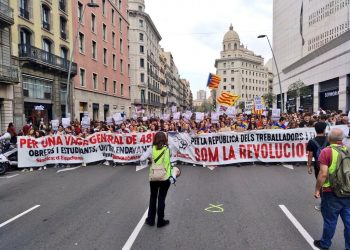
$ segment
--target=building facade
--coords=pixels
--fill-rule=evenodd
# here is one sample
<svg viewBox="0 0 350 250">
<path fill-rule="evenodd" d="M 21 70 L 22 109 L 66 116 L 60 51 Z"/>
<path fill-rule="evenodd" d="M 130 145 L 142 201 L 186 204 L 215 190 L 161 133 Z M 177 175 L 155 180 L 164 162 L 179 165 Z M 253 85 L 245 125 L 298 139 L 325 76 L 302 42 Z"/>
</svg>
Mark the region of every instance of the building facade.
<svg viewBox="0 0 350 250">
<path fill-rule="evenodd" d="M 165 73 L 160 72 L 161 59 L 160 54 L 160 47 L 159 43 L 162 38 L 151 18 L 145 11 L 145 5 L 144 0 L 129 0 L 129 16 L 130 28 L 129 32 L 130 54 L 130 63 L 131 101 L 133 109 L 145 109 L 145 114 L 150 115 L 159 116 L 164 109 L 164 105 L 161 101 L 164 97 L 161 89 L 164 84 L 161 80 L 161 75 Z"/>
<path fill-rule="evenodd" d="M 220 95 L 224 90 L 240 96 L 240 101 L 244 101 L 253 100 L 254 97 L 263 95 L 268 92 L 268 69 L 264 65 L 264 58 L 258 55 L 255 55 L 253 51 L 248 50 L 241 42 L 239 36 L 236 31 L 235 32 L 232 25 L 231 25 L 228 32 L 224 35 L 223 44 L 223 49 L 220 54 L 220 59 L 215 60 L 216 73 L 221 77 L 221 81 L 214 97 L 214 98 Z"/>
<path fill-rule="evenodd" d="M 197 91 L 197 96 L 196 100 L 206 100 L 207 98 L 207 94 L 205 90 L 201 90 Z"/>
<path fill-rule="evenodd" d="M 349 12 L 350 4 L 350 0 L 305 1 L 299 0 L 294 1 L 282 0 L 274 0 L 273 13 L 273 47 L 279 71 L 284 101 L 287 109 L 293 111 L 302 107 L 305 111 L 314 112 L 321 108 L 325 110 L 341 110 L 345 111 L 349 110 L 349 98 L 350 60 L 350 49 Z M 303 82 L 307 90 L 304 96 L 297 98 L 292 98 L 288 91 L 289 85 L 299 81 Z M 276 68 L 273 67 L 274 74 L 273 89 L 274 93 L 280 94 Z M 281 106 L 281 99 L 279 95 L 277 106 Z"/>
<path fill-rule="evenodd" d="M 11 27 L 14 23 L 14 11 L 9 5 L 9 0 L 0 0 L 0 133 L 5 131 L 7 127 L 10 122 L 14 122 L 14 118 L 13 114 L 14 98 L 13 92 L 14 86 L 18 84 L 19 80 L 19 73 L 18 68 L 13 65 L 13 61 L 11 58 Z"/>
<path fill-rule="evenodd" d="M 10 5 L 13 10 L 14 24 L 11 30 L 12 54 L 15 64 L 20 67 L 21 75 L 21 79 L 20 84 L 14 86 L 14 119 L 17 129 L 20 129 L 26 119 L 31 119 L 34 125 L 38 126 L 42 120 L 46 123 L 53 119 L 64 117 L 65 103 L 69 63 L 68 56 L 72 48 L 71 8 L 70 1 L 61 0 L 57 1 L 45 0 L 41 1 L 27 0 L 10 1 Z M 73 62 L 71 73 L 73 77 L 77 71 L 77 65 Z"/>
<path fill-rule="evenodd" d="M 131 111 L 130 100 L 129 59 L 128 34 L 129 24 L 127 18 L 127 0 L 114 1 L 108 0 L 95 1 L 99 6 L 95 8 L 89 8 L 88 4 L 91 0 L 72 0 L 73 18 L 73 31 L 76 36 L 76 42 L 73 56 L 74 60 L 78 65 L 77 74 L 74 78 L 74 89 L 71 98 L 71 102 L 74 106 L 73 113 L 74 118 L 80 119 L 87 113 L 92 120 L 98 121 L 102 121 L 116 113 L 123 113 L 130 115 Z M 79 27 L 79 20 L 81 20 L 81 24 Z"/>
</svg>

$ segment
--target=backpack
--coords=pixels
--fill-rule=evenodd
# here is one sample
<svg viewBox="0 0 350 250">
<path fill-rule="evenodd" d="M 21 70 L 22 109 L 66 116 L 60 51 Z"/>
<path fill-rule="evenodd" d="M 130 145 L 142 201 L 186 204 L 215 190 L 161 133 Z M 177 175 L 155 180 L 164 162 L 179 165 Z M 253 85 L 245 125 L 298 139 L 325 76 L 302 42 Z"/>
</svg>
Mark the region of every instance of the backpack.
<svg viewBox="0 0 350 250">
<path fill-rule="evenodd" d="M 331 147 L 334 149 L 339 153 L 336 166 L 336 170 L 331 174 L 329 176 L 329 180 L 333 189 L 333 190 L 337 197 L 350 197 L 350 153 L 348 148 L 344 149 L 340 147 Z"/>
<path fill-rule="evenodd" d="M 327 138 L 324 142 L 322 146 L 320 146 L 318 142 L 317 143 L 316 139 L 312 139 L 312 140 L 317 147 L 316 155 L 315 160 L 317 162 L 321 152 L 324 148 L 326 148 L 328 141 L 327 142 Z"/>
<path fill-rule="evenodd" d="M 165 156 L 163 156 L 164 154 L 168 149 L 169 148 L 165 148 L 159 156 L 155 159 L 154 160 L 152 156 L 152 164 L 150 169 L 149 178 L 150 181 L 164 181 L 168 179 L 168 177 L 165 164 L 164 165 Z M 161 159 L 162 157 L 162 161 Z"/>
</svg>

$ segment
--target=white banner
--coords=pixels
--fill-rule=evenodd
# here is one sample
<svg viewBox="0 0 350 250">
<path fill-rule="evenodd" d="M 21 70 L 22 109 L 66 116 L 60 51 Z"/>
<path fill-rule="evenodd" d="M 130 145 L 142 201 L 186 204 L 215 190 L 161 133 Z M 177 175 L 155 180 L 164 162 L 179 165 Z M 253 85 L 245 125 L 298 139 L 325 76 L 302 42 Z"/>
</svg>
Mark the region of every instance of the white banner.
<svg viewBox="0 0 350 250">
<path fill-rule="evenodd" d="M 220 165 L 244 162 L 252 162 L 256 161 L 269 162 L 298 162 L 307 160 L 307 144 L 310 139 L 314 138 L 315 134 L 315 128 L 298 128 L 300 129 L 280 130 L 260 130 L 240 133 L 234 132 L 228 132 L 196 135 L 192 136 L 187 133 L 168 133 L 169 146 L 172 152 L 172 159 L 185 162 L 208 165 Z M 107 160 L 118 162 L 134 162 L 138 161 L 141 155 L 152 145 L 154 134 L 153 132 L 144 133 L 114 134 L 102 132 L 91 135 L 85 139 L 69 135 L 46 136 L 41 138 L 23 137 L 18 137 L 18 153 L 19 157 L 18 162 L 18 167 L 37 167 L 49 164 L 64 163 L 90 163 L 98 161 Z M 344 126 L 336 126 L 342 129 L 347 136 L 349 129 L 345 124 Z M 349 140 L 343 141 L 348 145 Z"/>
</svg>

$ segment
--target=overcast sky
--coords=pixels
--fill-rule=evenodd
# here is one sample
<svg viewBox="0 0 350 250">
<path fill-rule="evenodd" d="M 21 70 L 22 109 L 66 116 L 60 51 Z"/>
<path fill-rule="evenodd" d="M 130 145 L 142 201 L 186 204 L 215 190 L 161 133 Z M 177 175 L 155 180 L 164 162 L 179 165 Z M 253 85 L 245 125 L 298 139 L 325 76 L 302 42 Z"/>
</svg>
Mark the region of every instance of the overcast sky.
<svg viewBox="0 0 350 250">
<path fill-rule="evenodd" d="M 215 1 L 203 0 L 145 0 L 146 11 L 151 17 L 162 37 L 160 44 L 167 51 L 172 52 L 174 59 L 176 65 L 182 78 L 187 78 L 190 82 L 192 91 L 195 99 L 197 90 L 202 89 L 206 89 L 206 83 L 209 72 L 215 73 L 214 60 L 219 58 L 224 34 L 228 31 L 231 23 L 238 34 L 242 43 L 257 54 L 261 55 L 265 58 L 265 62 L 272 57 L 266 39 L 257 39 L 257 35 L 262 34 L 267 34 L 272 41 L 272 0 L 219 0 Z"/>
</svg>

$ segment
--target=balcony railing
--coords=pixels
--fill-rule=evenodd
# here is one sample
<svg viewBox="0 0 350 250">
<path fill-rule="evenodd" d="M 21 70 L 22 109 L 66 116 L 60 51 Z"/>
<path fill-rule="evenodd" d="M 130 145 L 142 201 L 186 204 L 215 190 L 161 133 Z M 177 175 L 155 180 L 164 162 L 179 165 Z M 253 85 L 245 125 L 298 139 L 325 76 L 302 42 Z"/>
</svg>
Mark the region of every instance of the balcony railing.
<svg viewBox="0 0 350 250">
<path fill-rule="evenodd" d="M 163 96 L 163 97 L 167 96 L 167 92 L 163 91 L 161 92 L 161 96 Z"/>
<path fill-rule="evenodd" d="M 153 86 L 152 84 L 148 83 L 148 88 L 153 91 L 159 94 L 161 94 L 161 90 L 160 89 Z"/>
<path fill-rule="evenodd" d="M 51 53 L 35 47 L 30 45 L 31 44 L 19 44 L 19 56 L 21 61 L 26 60 L 37 64 L 46 66 L 59 71 L 62 72 L 66 72 L 68 73 L 70 61 L 64 58 L 55 55 Z M 71 74 L 75 75 L 77 72 L 77 64 L 73 62 L 71 70 Z"/>
<path fill-rule="evenodd" d="M 30 18 L 30 13 L 27 9 L 21 8 L 19 8 L 20 16 L 24 18 L 29 20 Z"/>
<path fill-rule="evenodd" d="M 4 22 L 9 25 L 13 25 L 14 24 L 13 9 L 9 7 L 9 6 L 5 4 L 0 2 L 0 21 Z"/>
<path fill-rule="evenodd" d="M 161 107 L 162 104 L 160 102 L 150 101 L 152 100 L 140 99 L 136 99 L 134 100 L 133 101 L 134 105 L 149 105 L 159 107 Z"/>
<path fill-rule="evenodd" d="M 18 83 L 19 81 L 19 75 L 18 68 L 11 66 L 0 65 L 0 82 L 3 83 L 7 83 L 11 84 Z"/>
</svg>

